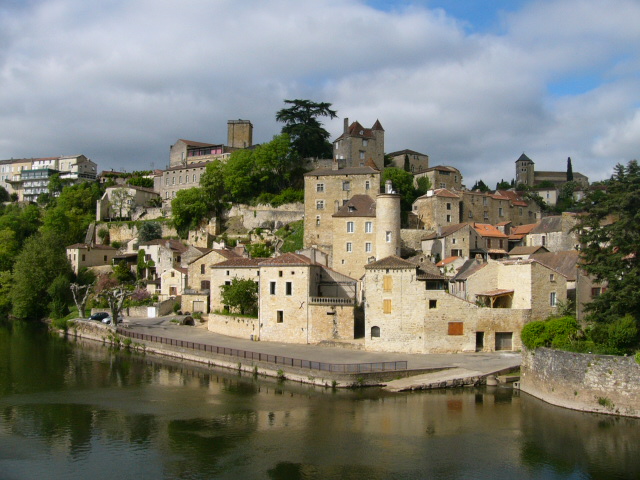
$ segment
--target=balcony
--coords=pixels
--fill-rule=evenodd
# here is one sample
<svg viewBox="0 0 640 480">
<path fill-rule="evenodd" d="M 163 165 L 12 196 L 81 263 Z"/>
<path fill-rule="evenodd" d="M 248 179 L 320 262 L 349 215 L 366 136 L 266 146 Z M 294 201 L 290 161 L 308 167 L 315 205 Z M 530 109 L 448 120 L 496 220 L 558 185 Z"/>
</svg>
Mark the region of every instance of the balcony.
<svg viewBox="0 0 640 480">
<path fill-rule="evenodd" d="M 310 304 L 323 305 L 355 305 L 355 299 L 349 298 L 325 297 L 310 297 Z"/>
</svg>

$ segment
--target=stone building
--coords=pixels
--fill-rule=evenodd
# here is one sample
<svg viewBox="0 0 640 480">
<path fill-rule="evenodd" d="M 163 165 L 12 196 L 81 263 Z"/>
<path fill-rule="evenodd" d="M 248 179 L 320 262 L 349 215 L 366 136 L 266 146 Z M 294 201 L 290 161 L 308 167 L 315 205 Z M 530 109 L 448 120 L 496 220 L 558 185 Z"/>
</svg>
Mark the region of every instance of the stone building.
<svg viewBox="0 0 640 480">
<path fill-rule="evenodd" d="M 427 230 L 435 230 L 460 223 L 462 220 L 460 215 L 461 201 L 461 196 L 444 188 L 439 189 L 430 190 L 424 195 L 416 199 L 412 206 L 412 211 L 417 221 L 416 228 Z"/>
<path fill-rule="evenodd" d="M 365 266 L 365 349 L 375 351 L 393 351 L 411 353 L 451 353 L 469 351 L 517 350 L 521 348 L 520 331 L 531 316 L 531 308 L 484 308 L 450 294 L 438 287 L 438 282 L 429 281 L 432 277 L 421 273 L 417 265 L 397 257 L 388 257 Z"/>
<path fill-rule="evenodd" d="M 544 246 L 550 251 L 554 252 L 572 250 L 577 250 L 580 244 L 577 233 L 571 230 L 577 223 L 578 219 L 576 214 L 565 212 L 558 216 L 548 216 L 543 218 L 534 226 L 526 237 L 526 246 Z"/>
<path fill-rule="evenodd" d="M 170 167 L 154 177 L 154 190 L 158 192 L 162 200 L 165 207 L 170 207 L 171 202 L 178 191 L 186 189 L 200 186 L 200 179 L 202 175 L 206 170 L 207 162 L 199 162 L 186 165 L 179 165 Z"/>
<path fill-rule="evenodd" d="M 427 171 L 429 168 L 429 156 L 409 149 L 404 149 L 404 150 L 388 153 L 386 157 L 391 158 L 391 164 L 388 166 L 406 170 L 412 173 L 416 174 Z M 408 161 L 408 170 L 406 168 L 406 164 Z"/>
<path fill-rule="evenodd" d="M 233 150 L 229 147 L 222 144 L 215 144 L 199 142 L 182 139 L 178 139 L 170 148 L 170 160 L 169 167 L 186 166 L 195 163 L 206 163 L 217 159 L 224 160 L 228 158 Z"/>
<path fill-rule="evenodd" d="M 414 176 L 414 183 L 417 188 L 417 182 L 420 178 L 425 177 L 429 179 L 432 189 L 447 189 L 453 191 L 460 191 L 464 189 L 462 182 L 463 178 L 461 172 L 456 168 L 449 166 L 437 166 L 429 168 L 422 172 L 416 172 Z"/>
<path fill-rule="evenodd" d="M 355 195 L 368 195 L 373 199 L 380 193 L 380 171 L 371 166 L 347 168 L 339 169 L 336 161 L 333 169 L 318 169 L 304 175 L 305 186 L 304 235 L 304 248 L 317 248 L 327 253 L 331 252 L 333 243 L 332 222 L 332 216 Z"/>
<path fill-rule="evenodd" d="M 160 274 L 161 285 L 160 290 L 160 300 L 165 300 L 171 297 L 181 296 L 186 288 L 187 278 L 188 272 L 186 268 L 176 266 L 165 271 Z"/>
<path fill-rule="evenodd" d="M 543 182 L 550 182 L 557 186 L 560 186 L 567 182 L 567 171 L 535 171 L 535 164 L 528 156 L 523 153 L 516 161 L 516 183 L 533 187 Z M 578 172 L 573 172 L 573 180 L 584 188 L 588 187 L 589 183 L 588 177 Z"/>
<path fill-rule="evenodd" d="M 539 219 L 541 214 L 541 208 L 532 200 L 526 200 L 519 192 L 499 190 L 494 193 L 484 193 L 476 191 L 464 191 L 462 195 L 461 218 L 464 221 L 473 221 L 494 224 L 509 222 L 514 226 L 533 223 Z"/>
<path fill-rule="evenodd" d="M 241 149 L 247 148 L 253 145 L 253 124 L 248 120 L 238 119 L 240 120 L 230 120 L 227 122 L 228 128 L 228 132 L 227 145 L 232 148 Z"/>
<path fill-rule="evenodd" d="M 469 223 L 460 223 L 440 228 L 437 231 L 427 235 L 421 240 L 421 248 L 423 253 L 427 255 L 436 263 L 444 259 L 452 257 L 470 258 L 472 245 L 475 245 L 475 239 L 477 234 Z"/>
<path fill-rule="evenodd" d="M 336 159 L 341 167 L 362 167 L 366 165 L 367 160 L 371 159 L 378 170 L 382 171 L 384 168 L 384 130 L 378 119 L 371 128 L 364 128 L 360 123 L 356 121 L 349 125 L 348 118 L 345 118 L 343 132 L 334 142 L 334 159 Z"/>
<path fill-rule="evenodd" d="M 226 309 L 222 302 L 220 286 L 237 278 L 250 279 L 258 283 L 259 303 L 259 318 L 248 327 L 246 320 L 233 321 L 233 317 L 214 317 L 209 323 L 210 330 L 234 336 L 244 336 L 248 333 L 262 340 L 292 343 L 317 343 L 324 340 L 341 339 L 353 339 L 355 329 L 354 312 L 356 293 L 356 281 L 298 254 L 288 253 L 274 258 L 264 259 L 233 258 L 212 266 L 211 285 L 211 307 L 213 311 Z"/>
<path fill-rule="evenodd" d="M 111 265 L 114 257 L 118 252 L 115 248 L 107 245 L 78 243 L 66 247 L 67 257 L 76 276 L 82 268 L 96 266 Z"/>
<path fill-rule="evenodd" d="M 116 218 L 121 219 L 130 219 L 136 208 L 143 207 L 151 207 L 153 201 L 160 198 L 159 194 L 152 189 L 148 188 L 130 185 L 122 185 L 124 186 L 110 187 L 106 188 L 104 193 L 100 200 L 97 200 L 96 215 L 96 220 L 99 221 Z"/>
</svg>

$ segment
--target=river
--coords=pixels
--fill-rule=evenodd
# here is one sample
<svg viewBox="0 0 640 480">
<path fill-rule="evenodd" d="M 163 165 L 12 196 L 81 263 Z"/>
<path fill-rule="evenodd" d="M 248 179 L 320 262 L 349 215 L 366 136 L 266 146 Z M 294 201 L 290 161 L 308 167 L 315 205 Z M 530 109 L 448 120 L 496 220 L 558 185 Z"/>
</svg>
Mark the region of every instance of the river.
<svg viewBox="0 0 640 480">
<path fill-rule="evenodd" d="M 583 413 L 554 407 L 508 388 L 468 388 L 415 393 L 390 394 L 377 389 L 333 390 L 181 364 L 138 353 L 114 351 L 103 345 L 70 341 L 18 324 L 0 329 L 0 479 L 10 479 L 304 479 L 640 479 L 640 420 Z"/>
</svg>

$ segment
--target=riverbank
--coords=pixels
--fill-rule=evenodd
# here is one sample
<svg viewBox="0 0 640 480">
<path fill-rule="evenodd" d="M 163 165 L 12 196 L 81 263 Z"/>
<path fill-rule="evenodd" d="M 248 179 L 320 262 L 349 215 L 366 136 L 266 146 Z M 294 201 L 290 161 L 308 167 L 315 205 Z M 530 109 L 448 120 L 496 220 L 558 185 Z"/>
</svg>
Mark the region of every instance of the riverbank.
<svg viewBox="0 0 640 480">
<path fill-rule="evenodd" d="M 522 355 L 523 360 L 520 387 L 522 391 L 553 405 L 580 411 L 632 417 L 640 417 L 640 366 L 633 357 L 586 354 L 543 348 L 538 348 L 532 351 L 526 349 Z"/>
<path fill-rule="evenodd" d="M 148 353 L 201 364 L 317 385 L 340 388 L 349 387 L 383 386 L 393 391 L 454 387 L 483 384 L 488 376 L 494 376 L 518 369 L 521 361 L 519 352 L 451 354 L 400 354 L 373 352 L 336 346 L 304 345 L 273 342 L 258 342 L 211 333 L 203 326 L 192 327 L 179 325 L 171 321 L 173 317 L 149 319 L 132 319 L 125 322 L 124 328 L 119 328 L 119 341 L 124 343 L 126 336 L 131 336 L 130 344 Z M 112 341 L 113 329 L 94 321 L 78 319 L 69 330 L 68 335 L 105 343 Z"/>
</svg>

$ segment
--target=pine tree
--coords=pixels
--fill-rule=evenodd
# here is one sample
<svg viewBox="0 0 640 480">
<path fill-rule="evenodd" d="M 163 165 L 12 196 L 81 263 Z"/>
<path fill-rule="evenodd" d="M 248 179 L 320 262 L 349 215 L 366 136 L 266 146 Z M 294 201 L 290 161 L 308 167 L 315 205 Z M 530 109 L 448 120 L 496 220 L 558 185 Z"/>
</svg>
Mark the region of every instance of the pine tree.
<svg viewBox="0 0 640 480">
<path fill-rule="evenodd" d="M 568 157 L 567 164 L 567 182 L 569 182 L 573 181 L 574 177 L 573 178 L 572 164 L 571 159 L 572 158 Z"/>
</svg>

